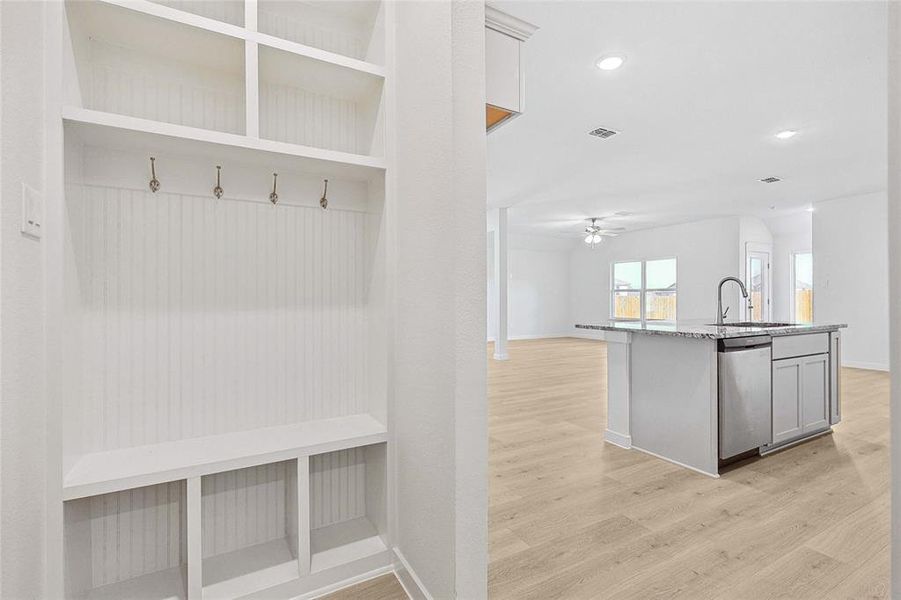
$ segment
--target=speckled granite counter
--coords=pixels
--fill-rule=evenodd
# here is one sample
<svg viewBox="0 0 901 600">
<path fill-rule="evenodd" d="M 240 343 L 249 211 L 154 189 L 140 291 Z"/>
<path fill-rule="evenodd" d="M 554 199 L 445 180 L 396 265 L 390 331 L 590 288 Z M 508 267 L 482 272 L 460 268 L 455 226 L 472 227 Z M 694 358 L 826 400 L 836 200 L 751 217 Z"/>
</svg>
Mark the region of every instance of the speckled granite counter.
<svg viewBox="0 0 901 600">
<path fill-rule="evenodd" d="M 771 327 L 731 327 L 727 325 L 722 327 L 706 323 L 702 321 L 681 321 L 674 323 L 615 322 L 611 321 L 600 324 L 575 324 L 576 328 L 580 329 L 624 332 L 683 337 L 698 339 L 719 339 L 760 335 L 781 336 L 834 331 L 848 326 L 845 324 L 805 324 Z"/>
</svg>

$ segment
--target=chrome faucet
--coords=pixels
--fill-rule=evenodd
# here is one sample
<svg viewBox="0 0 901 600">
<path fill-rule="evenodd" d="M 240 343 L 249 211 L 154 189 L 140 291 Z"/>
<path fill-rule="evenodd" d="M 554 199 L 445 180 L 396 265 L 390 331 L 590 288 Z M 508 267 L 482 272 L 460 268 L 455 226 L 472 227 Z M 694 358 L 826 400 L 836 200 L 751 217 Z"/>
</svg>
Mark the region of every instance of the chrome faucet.
<svg viewBox="0 0 901 600">
<path fill-rule="evenodd" d="M 718 284 L 717 305 L 717 326 L 724 326 L 724 320 L 729 309 L 727 306 L 725 313 L 722 309 L 722 289 L 724 284 L 729 281 L 734 281 L 739 285 L 743 297 L 748 300 L 748 305 L 749 314 L 753 307 L 744 283 L 738 278 L 729 276 L 722 279 Z"/>
</svg>

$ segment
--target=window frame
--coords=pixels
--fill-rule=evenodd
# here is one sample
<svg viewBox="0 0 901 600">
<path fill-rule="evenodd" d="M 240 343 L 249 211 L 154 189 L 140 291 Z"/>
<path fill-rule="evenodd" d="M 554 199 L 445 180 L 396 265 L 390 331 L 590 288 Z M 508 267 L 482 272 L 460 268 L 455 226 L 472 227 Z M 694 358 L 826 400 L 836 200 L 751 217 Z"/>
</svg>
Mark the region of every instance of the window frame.
<svg viewBox="0 0 901 600">
<path fill-rule="evenodd" d="M 610 263 L 609 294 L 609 320 L 619 322 L 673 324 L 678 320 L 678 305 L 679 271 L 678 258 L 674 256 L 667 256 L 642 259 L 633 259 L 615 260 Z M 677 298 L 674 319 L 647 319 L 647 292 L 674 292 Z M 675 263 L 675 272 L 676 285 L 672 288 L 647 288 L 647 262 L 671 260 Z M 640 289 L 629 288 L 617 290 L 615 283 L 615 276 L 616 264 L 639 263 L 641 267 Z M 617 291 L 621 292 L 626 291 L 639 293 L 640 307 L 638 318 L 627 318 L 615 316 L 616 304 L 615 300 Z"/>
<path fill-rule="evenodd" d="M 796 298 L 796 256 L 806 254 L 811 255 L 811 276 L 813 269 L 812 249 L 791 250 L 789 257 L 790 264 L 789 267 L 789 308 L 790 310 L 789 315 L 791 323 L 798 323 L 797 317 Z M 811 301 L 811 323 L 815 322 L 816 299 L 812 296 Z M 813 280 L 810 285 L 813 286 Z"/>
</svg>

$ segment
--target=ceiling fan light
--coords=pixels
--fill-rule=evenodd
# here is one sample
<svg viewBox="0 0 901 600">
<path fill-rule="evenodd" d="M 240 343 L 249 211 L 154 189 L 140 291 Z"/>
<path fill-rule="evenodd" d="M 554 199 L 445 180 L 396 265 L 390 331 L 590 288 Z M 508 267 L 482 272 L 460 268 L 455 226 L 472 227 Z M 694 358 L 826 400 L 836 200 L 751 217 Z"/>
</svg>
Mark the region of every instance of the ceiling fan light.
<svg viewBox="0 0 901 600">
<path fill-rule="evenodd" d="M 593 235 L 589 233 L 585 238 L 584 240 L 586 244 L 591 244 L 593 241 Z"/>
<path fill-rule="evenodd" d="M 598 234 L 594 234 L 592 238 L 592 243 L 594 243 L 596 244 L 601 242 L 602 240 L 602 236 Z"/>
</svg>

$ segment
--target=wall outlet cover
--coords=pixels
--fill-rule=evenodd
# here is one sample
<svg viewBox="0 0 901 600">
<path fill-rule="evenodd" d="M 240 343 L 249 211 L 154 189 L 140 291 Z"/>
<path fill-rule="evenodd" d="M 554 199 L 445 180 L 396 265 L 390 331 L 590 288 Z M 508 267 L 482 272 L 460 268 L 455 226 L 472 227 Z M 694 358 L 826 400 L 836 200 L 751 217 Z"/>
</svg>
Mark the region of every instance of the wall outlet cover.
<svg viewBox="0 0 901 600">
<path fill-rule="evenodd" d="M 41 194 L 36 190 L 24 182 L 22 184 L 22 219 L 21 232 L 25 235 L 39 240 L 42 236 L 42 220 L 43 206 Z"/>
</svg>

